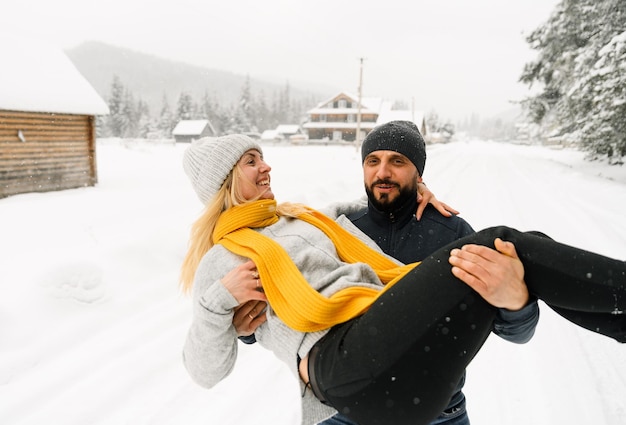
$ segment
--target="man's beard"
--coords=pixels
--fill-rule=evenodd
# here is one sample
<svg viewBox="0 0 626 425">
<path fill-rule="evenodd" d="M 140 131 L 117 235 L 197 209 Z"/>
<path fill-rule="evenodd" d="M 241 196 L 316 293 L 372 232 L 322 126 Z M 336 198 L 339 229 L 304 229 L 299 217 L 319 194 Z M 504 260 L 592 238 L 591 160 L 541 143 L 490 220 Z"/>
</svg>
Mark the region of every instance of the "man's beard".
<svg viewBox="0 0 626 425">
<path fill-rule="evenodd" d="M 388 213 L 393 212 L 400 208 L 408 199 L 413 198 L 417 199 L 417 181 L 411 186 L 402 187 L 398 184 L 392 181 L 386 180 L 377 180 L 369 186 L 365 185 L 365 190 L 369 200 L 377 210 Z M 396 186 L 399 191 L 398 196 L 391 200 L 388 193 L 381 194 L 379 199 L 376 198 L 371 188 L 379 184 L 392 185 Z"/>
</svg>

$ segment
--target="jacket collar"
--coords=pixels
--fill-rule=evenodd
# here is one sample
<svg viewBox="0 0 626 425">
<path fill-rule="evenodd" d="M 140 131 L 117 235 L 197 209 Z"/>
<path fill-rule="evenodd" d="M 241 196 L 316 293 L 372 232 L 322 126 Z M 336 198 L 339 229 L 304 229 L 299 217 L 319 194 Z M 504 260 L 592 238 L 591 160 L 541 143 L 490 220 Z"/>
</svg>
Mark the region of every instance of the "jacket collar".
<svg viewBox="0 0 626 425">
<path fill-rule="evenodd" d="M 404 225 L 414 217 L 417 210 L 418 203 L 417 202 L 417 196 L 411 197 L 398 208 L 391 212 L 382 211 L 378 209 L 368 200 L 368 213 L 372 215 L 372 220 L 377 223 L 383 225 L 393 224 Z"/>
</svg>

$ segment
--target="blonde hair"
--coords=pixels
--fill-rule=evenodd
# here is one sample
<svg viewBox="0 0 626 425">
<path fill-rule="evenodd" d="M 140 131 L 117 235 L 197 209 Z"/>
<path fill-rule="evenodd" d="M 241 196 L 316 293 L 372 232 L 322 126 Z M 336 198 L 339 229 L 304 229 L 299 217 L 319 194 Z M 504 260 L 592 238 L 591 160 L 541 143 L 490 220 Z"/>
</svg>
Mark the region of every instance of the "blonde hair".
<svg viewBox="0 0 626 425">
<path fill-rule="evenodd" d="M 181 267 L 180 282 L 183 292 L 189 292 L 193 284 L 195 273 L 202 258 L 214 245 L 212 236 L 218 220 L 222 212 L 234 206 L 251 202 L 257 199 L 246 200 L 242 193 L 243 172 L 237 163 L 216 194 L 209 202 L 202 213 L 192 225 L 190 235 L 187 252 Z M 311 210 L 302 204 L 284 203 L 277 206 L 277 215 L 295 218 L 302 213 Z"/>
</svg>

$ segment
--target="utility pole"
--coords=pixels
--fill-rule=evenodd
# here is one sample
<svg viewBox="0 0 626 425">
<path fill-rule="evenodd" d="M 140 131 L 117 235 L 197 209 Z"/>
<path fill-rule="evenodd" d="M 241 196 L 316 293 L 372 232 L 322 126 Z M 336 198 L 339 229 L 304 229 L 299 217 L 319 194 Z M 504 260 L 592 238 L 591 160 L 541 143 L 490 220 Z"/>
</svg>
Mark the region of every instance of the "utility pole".
<svg viewBox="0 0 626 425">
<path fill-rule="evenodd" d="M 359 84 L 358 89 L 357 123 L 355 139 L 355 145 L 358 151 L 360 148 L 361 142 L 360 138 L 361 128 L 361 121 L 362 99 L 363 72 L 363 67 L 364 57 L 359 58 L 360 64 Z"/>
</svg>

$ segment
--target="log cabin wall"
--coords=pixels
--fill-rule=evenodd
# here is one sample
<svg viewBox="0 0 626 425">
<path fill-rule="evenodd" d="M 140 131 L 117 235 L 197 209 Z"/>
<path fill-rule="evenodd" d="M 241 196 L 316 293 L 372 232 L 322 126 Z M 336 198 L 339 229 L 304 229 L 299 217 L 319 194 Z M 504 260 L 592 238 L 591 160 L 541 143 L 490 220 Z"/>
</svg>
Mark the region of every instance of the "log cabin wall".
<svg viewBox="0 0 626 425">
<path fill-rule="evenodd" d="M 96 185 L 97 179 L 95 148 L 95 116 L 9 111 L 0 110 L 0 198 L 22 193 L 54 191 Z"/>
</svg>

